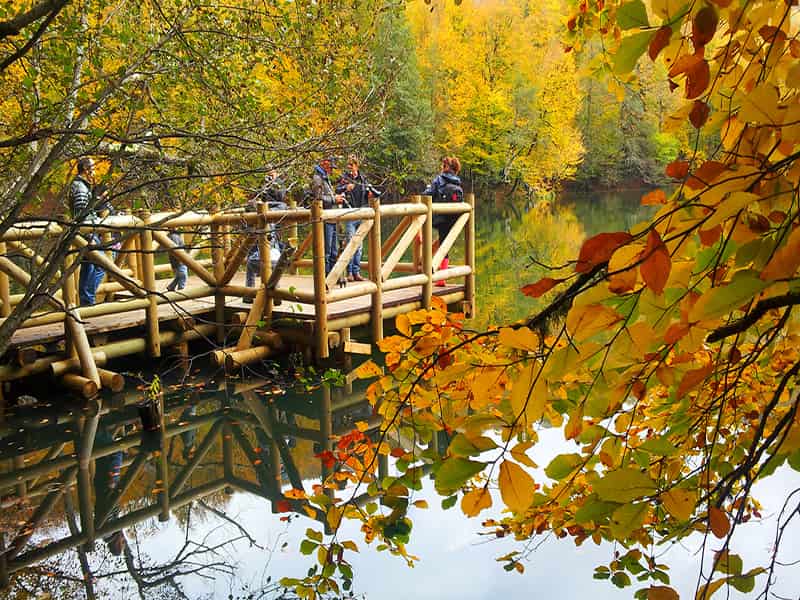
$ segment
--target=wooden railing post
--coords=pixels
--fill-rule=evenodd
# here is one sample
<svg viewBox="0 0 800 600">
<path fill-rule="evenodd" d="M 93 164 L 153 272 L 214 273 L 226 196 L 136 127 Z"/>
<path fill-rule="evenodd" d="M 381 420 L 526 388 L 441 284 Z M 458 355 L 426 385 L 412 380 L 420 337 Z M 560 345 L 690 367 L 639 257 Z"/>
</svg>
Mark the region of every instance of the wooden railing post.
<svg viewBox="0 0 800 600">
<path fill-rule="evenodd" d="M 465 264 L 470 267 L 470 273 L 465 280 L 465 292 L 464 311 L 467 317 L 473 317 L 476 315 L 475 284 L 476 280 L 475 239 L 476 218 L 475 209 L 475 197 L 474 193 L 467 193 L 465 198 L 471 209 L 469 219 L 465 228 Z"/>
<path fill-rule="evenodd" d="M 432 276 L 433 272 L 432 267 L 432 253 L 433 233 L 432 220 L 433 216 L 432 209 L 432 196 L 424 196 L 423 201 L 427 209 L 426 219 L 422 231 L 422 269 L 428 280 L 423 284 L 422 297 L 423 307 L 427 309 L 431 308 L 432 300 L 433 285 Z"/>
<path fill-rule="evenodd" d="M 5 272 L 0 272 L 0 302 L 2 302 L 2 306 L 0 306 L 0 317 L 7 317 L 10 315 L 12 307 L 11 307 L 10 284 L 9 276 Z M 0 256 L 5 256 L 7 251 L 7 247 L 5 242 L 0 242 Z"/>
<path fill-rule="evenodd" d="M 311 208 L 311 226 L 312 230 L 314 299 L 315 311 L 315 350 L 317 359 L 324 359 L 329 357 L 328 338 L 327 305 L 327 291 L 325 281 L 326 277 L 325 270 L 325 249 L 324 226 L 322 215 L 323 207 L 321 200 L 313 200 Z"/>
<path fill-rule="evenodd" d="M 269 210 L 269 205 L 265 202 L 259 202 L 257 206 L 259 216 L 258 225 L 260 233 L 259 240 L 259 253 L 261 261 L 261 270 L 260 274 L 261 282 L 261 286 L 265 291 L 272 272 L 271 257 L 271 245 L 268 227 L 267 214 Z M 273 300 L 271 296 L 267 294 L 263 315 L 263 320 L 265 323 L 265 328 L 270 328 L 271 324 L 273 305 Z"/>
<path fill-rule="evenodd" d="M 150 228 L 150 212 L 145 210 L 140 212 L 140 217 L 143 223 L 143 228 L 140 233 L 141 259 L 143 283 L 149 302 L 145 310 L 146 316 L 146 335 L 147 351 L 150 357 L 160 357 L 161 353 L 158 308 L 158 304 L 154 264 L 153 237 Z"/>
<path fill-rule="evenodd" d="M 211 227 L 212 260 L 214 268 L 214 276 L 219 287 L 224 276 L 225 262 L 224 239 L 220 225 L 214 222 Z M 215 295 L 215 319 L 217 327 L 216 336 L 218 343 L 222 344 L 225 340 L 225 295 L 218 289 Z M 216 217 L 219 213 L 219 206 L 217 206 L 212 214 Z"/>
<path fill-rule="evenodd" d="M 382 257 L 380 198 L 371 198 L 370 205 L 374 212 L 373 224 L 369 234 L 369 276 L 372 282 L 377 286 L 371 297 L 371 329 L 373 342 L 377 343 L 383 339 Z"/>
<path fill-rule="evenodd" d="M 298 226 L 296 221 L 293 220 L 291 225 L 289 227 L 289 232 L 288 241 L 291 246 L 297 248 L 299 244 Z M 289 270 L 289 274 L 297 274 L 297 264 L 293 261 L 290 266 Z M 289 200 L 289 208 L 293 210 L 297 209 L 297 201 L 293 198 Z"/>
<path fill-rule="evenodd" d="M 421 243 L 416 240 L 412 245 L 412 263 L 414 266 L 414 272 L 419 272 L 419 269 L 422 263 L 421 252 Z M 411 200 L 412 204 L 418 204 L 422 203 L 422 196 L 418 195 L 412 195 Z"/>
</svg>

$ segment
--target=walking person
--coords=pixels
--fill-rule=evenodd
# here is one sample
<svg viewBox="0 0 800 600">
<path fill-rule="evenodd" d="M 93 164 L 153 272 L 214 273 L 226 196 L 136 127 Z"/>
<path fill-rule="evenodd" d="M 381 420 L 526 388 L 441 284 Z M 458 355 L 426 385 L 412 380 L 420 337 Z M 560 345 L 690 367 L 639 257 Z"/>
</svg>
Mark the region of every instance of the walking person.
<svg viewBox="0 0 800 600">
<path fill-rule="evenodd" d="M 169 253 L 169 259 L 174 275 L 173 279 L 167 286 L 166 291 L 172 291 L 181 290 L 185 288 L 188 278 L 188 267 L 173 255 Z M 184 245 L 183 235 L 177 231 L 172 231 L 168 233 L 168 238 L 174 243 L 176 247 L 183 249 Z"/>
<path fill-rule="evenodd" d="M 335 193 L 329 177 L 335 165 L 332 157 L 325 157 L 315 167 L 312 175 L 311 190 L 313 199 L 322 201 L 323 209 L 330 209 L 341 205 L 344 201 L 344 195 Z M 335 222 L 324 222 L 325 269 L 326 275 L 332 270 L 336 262 L 338 254 L 336 224 Z"/>
<path fill-rule="evenodd" d="M 459 159 L 453 156 L 442 158 L 442 171 L 422 193 L 422 195 L 431 195 L 433 202 L 463 202 L 463 190 L 459 176 L 461 165 Z M 432 225 L 438 232 L 438 239 L 433 245 L 433 252 L 435 252 L 450 232 L 459 215 L 443 214 L 438 214 L 433 217 Z M 444 257 L 437 270 L 447 269 L 449 265 L 449 255 Z M 443 279 L 436 283 L 437 287 L 442 287 L 446 285 Z"/>
<path fill-rule="evenodd" d="M 341 177 L 336 189 L 337 194 L 344 194 L 345 199 L 344 203 L 347 207 L 355 209 L 367 206 L 372 193 L 366 179 L 359 171 L 359 162 L 356 156 L 352 155 L 348 157 L 347 168 Z M 362 246 L 360 245 L 348 264 L 347 271 L 347 281 L 365 281 L 360 272 L 360 265 L 362 253 Z M 346 244 L 350 242 L 361 223 L 360 219 L 356 221 L 344 221 L 345 228 Z"/>
<path fill-rule="evenodd" d="M 96 224 L 99 219 L 95 206 L 92 190 L 94 170 L 94 163 L 90 157 L 82 157 L 77 164 L 77 175 L 70 184 L 69 197 L 72 219 L 78 224 Z M 103 268 L 84 258 L 80 266 L 78 290 L 80 306 L 89 306 L 95 304 L 97 290 L 105 274 Z M 87 238 L 90 248 L 98 248 L 100 244 L 100 237 L 94 231 Z"/>
</svg>

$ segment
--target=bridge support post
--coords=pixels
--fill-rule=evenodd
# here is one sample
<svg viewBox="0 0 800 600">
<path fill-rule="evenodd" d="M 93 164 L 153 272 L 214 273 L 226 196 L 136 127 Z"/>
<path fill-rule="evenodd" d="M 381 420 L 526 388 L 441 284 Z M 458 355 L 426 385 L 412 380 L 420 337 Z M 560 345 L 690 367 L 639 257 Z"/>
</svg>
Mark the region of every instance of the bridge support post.
<svg viewBox="0 0 800 600">
<path fill-rule="evenodd" d="M 467 317 L 474 317 L 476 314 L 475 287 L 476 275 L 475 271 L 476 267 L 475 252 L 475 225 L 476 221 L 475 208 L 475 196 L 473 192 L 465 195 L 466 202 L 470 205 L 471 209 L 469 219 L 465 228 L 465 264 L 470 267 L 470 273 L 465 280 L 465 313 Z"/>
<path fill-rule="evenodd" d="M 414 273 L 419 272 L 419 269 L 422 263 L 421 244 L 418 237 L 412 244 L 412 263 L 414 267 Z M 422 203 L 422 196 L 418 195 L 411 195 L 411 204 L 418 204 Z"/>
<path fill-rule="evenodd" d="M 257 208 L 259 217 L 258 224 L 260 233 L 259 238 L 259 250 L 261 261 L 261 285 L 266 293 L 268 284 L 272 272 L 271 257 L 271 244 L 268 229 L 267 214 L 269 210 L 269 205 L 265 202 L 259 202 Z M 265 329 L 269 329 L 271 324 L 273 305 L 273 300 L 267 291 L 264 308 L 263 317 L 265 324 Z"/>
<path fill-rule="evenodd" d="M 291 246 L 298 248 L 300 242 L 297 222 L 293 220 L 289 228 L 289 236 L 288 241 Z M 297 273 L 297 267 L 296 262 L 292 261 L 289 268 L 289 274 L 293 275 Z M 289 208 L 293 210 L 297 210 L 297 201 L 293 198 L 289 200 Z M 299 254 L 297 258 L 300 258 Z"/>
<path fill-rule="evenodd" d="M 382 251 L 380 203 L 379 198 L 372 198 L 370 203 L 374 213 L 374 220 L 369 235 L 369 277 L 376 287 L 371 299 L 371 329 L 373 342 L 377 343 L 383 339 L 383 307 L 382 284 Z"/>
<path fill-rule="evenodd" d="M 140 234 L 140 242 L 142 250 L 141 259 L 143 273 L 143 283 L 149 302 L 145 310 L 146 314 L 147 347 L 148 355 L 152 357 L 161 357 L 161 350 L 159 330 L 158 305 L 156 291 L 156 285 L 153 246 L 153 237 L 150 228 L 150 215 L 149 211 L 144 211 L 139 215 L 143 222 L 143 228 Z"/>
<path fill-rule="evenodd" d="M 212 259 L 216 284 L 219 288 L 224 277 L 225 263 L 224 259 L 225 257 L 224 240 L 221 227 L 215 220 L 211 226 Z M 216 333 L 217 342 L 221 344 L 225 342 L 225 317 L 224 313 L 225 305 L 225 295 L 218 289 L 215 295 L 215 319 L 217 328 Z M 217 206 L 213 214 L 215 216 L 219 214 L 219 206 Z"/>
<path fill-rule="evenodd" d="M 432 209 L 432 196 L 424 196 L 423 201 L 427 209 L 426 219 L 422 231 L 422 264 L 423 272 L 426 276 L 427 280 L 422 287 L 422 301 L 424 309 L 430 309 L 432 302 L 433 283 L 432 276 L 433 272 L 432 257 L 433 232 L 432 221 L 433 216 Z"/>
<path fill-rule="evenodd" d="M 0 306 L 0 317 L 4 318 L 9 316 L 11 312 L 10 282 L 8 274 L 0 272 L 0 302 L 2 302 L 2 306 Z M 7 247 L 5 242 L 0 242 L 0 256 L 5 256 L 7 251 Z"/>
<path fill-rule="evenodd" d="M 311 210 L 311 223 L 313 244 L 313 270 L 315 317 L 315 351 L 317 359 L 324 359 L 329 358 L 327 308 L 327 296 L 325 266 L 325 245 L 322 200 L 313 200 Z"/>
</svg>

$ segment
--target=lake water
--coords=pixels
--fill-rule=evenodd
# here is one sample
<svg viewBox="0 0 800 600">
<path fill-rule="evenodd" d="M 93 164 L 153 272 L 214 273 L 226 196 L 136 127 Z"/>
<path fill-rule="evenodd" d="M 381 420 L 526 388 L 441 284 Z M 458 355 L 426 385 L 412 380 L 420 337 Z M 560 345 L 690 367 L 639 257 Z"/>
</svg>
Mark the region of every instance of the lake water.
<svg viewBox="0 0 800 600">
<path fill-rule="evenodd" d="M 98 420 L 80 408 L 71 412 L 50 407 L 64 399 L 43 399 L 38 406 L 19 408 L 8 415 L 0 442 L 4 478 L 44 459 L 64 463 L 61 480 L 41 476 L 3 491 L 2 544 L 30 564 L 13 576 L 8 598 L 67 598 L 93 596 L 100 598 L 282 598 L 275 582 L 283 576 L 302 577 L 313 562 L 297 550 L 307 528 L 323 531 L 322 524 L 278 501 L 280 492 L 301 485 L 309 491 L 326 471 L 318 455 L 326 432 L 347 433 L 356 421 L 373 421 L 361 389 L 311 390 L 284 396 L 274 380 L 285 375 L 285 367 L 252 372 L 249 378 L 218 382 L 198 378 L 186 387 L 168 381 L 164 392 L 165 424 L 159 431 L 140 432 L 153 416 L 136 408 L 145 392 L 137 389 L 112 401 L 117 406 Z M 525 564 L 525 574 L 506 573 L 495 558 L 520 547 L 516 541 L 480 536 L 482 519 L 466 519 L 457 507 L 444 511 L 428 477 L 412 499 L 428 499 L 429 508 L 409 510 L 414 524 L 409 551 L 421 558 L 412 570 L 402 560 L 365 545 L 356 525 L 345 522 L 337 539 L 356 541 L 361 551 L 352 555 L 355 596 L 381 600 L 519 598 L 631 598 L 636 586 L 623 591 L 592 579 L 593 568 L 612 559 L 616 548 L 588 543 L 577 549 L 570 540 L 546 539 Z M 640 192 L 563 197 L 553 206 L 498 199 L 478 203 L 478 327 L 522 319 L 536 310 L 538 301 L 521 296 L 518 289 L 574 258 L 583 239 L 602 231 L 624 230 L 649 216 L 639 204 Z M 768 553 L 775 534 L 775 514 L 787 489 L 800 486 L 796 473 L 787 472 L 758 489 L 767 519 L 739 529 L 734 544 L 748 566 Z M 686 599 L 693 597 L 701 555 L 700 540 L 663 549 L 662 559 L 672 565 L 672 583 Z M 543 431 L 532 457 L 538 464 L 548 464 L 547 456 L 570 450 L 557 431 Z M 90 548 L 77 533 L 87 505 L 94 508 L 97 542 Z M 795 599 L 800 580 L 794 568 L 781 571 L 776 592 Z M 800 536 L 791 529 L 784 542 L 782 558 L 788 563 L 800 555 Z M 94 463 L 79 463 L 73 453 L 85 449 L 94 425 Z M 32 521 L 37 521 L 27 544 L 14 548 L 13 539 Z M 52 511 L 36 513 L 41 501 L 52 503 Z M 174 483 L 167 507 L 164 480 Z M 176 478 L 186 480 L 181 489 L 174 489 Z"/>
</svg>

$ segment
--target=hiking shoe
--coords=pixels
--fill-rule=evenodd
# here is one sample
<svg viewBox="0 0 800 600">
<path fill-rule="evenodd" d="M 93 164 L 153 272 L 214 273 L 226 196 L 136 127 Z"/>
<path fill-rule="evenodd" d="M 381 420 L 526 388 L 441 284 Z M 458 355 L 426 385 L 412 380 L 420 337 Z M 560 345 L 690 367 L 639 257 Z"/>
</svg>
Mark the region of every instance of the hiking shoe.
<svg viewBox="0 0 800 600">
<path fill-rule="evenodd" d="M 351 275 L 352 279 L 352 281 L 359 282 L 366 281 L 366 278 L 365 278 L 358 273 L 355 273 Z"/>
</svg>

